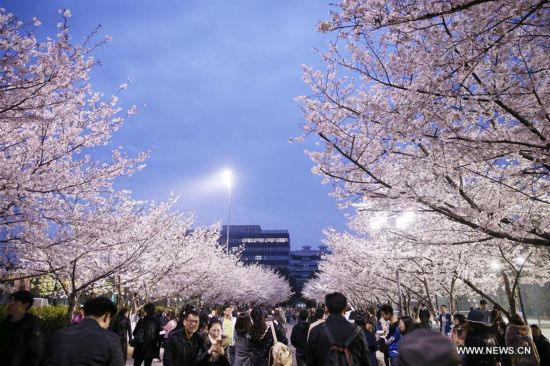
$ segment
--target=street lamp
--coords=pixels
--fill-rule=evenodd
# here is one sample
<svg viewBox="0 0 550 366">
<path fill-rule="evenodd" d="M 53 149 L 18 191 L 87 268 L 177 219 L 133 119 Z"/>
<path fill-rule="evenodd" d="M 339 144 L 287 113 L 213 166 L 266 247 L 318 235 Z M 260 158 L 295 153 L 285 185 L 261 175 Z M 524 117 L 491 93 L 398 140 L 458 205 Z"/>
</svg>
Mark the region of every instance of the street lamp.
<svg viewBox="0 0 550 366">
<path fill-rule="evenodd" d="M 227 169 L 223 171 L 223 179 L 224 183 L 227 187 L 228 191 L 228 219 L 226 227 L 226 253 L 229 254 L 229 230 L 230 226 L 231 210 L 231 196 L 232 178 L 232 174 L 231 170 Z"/>
</svg>

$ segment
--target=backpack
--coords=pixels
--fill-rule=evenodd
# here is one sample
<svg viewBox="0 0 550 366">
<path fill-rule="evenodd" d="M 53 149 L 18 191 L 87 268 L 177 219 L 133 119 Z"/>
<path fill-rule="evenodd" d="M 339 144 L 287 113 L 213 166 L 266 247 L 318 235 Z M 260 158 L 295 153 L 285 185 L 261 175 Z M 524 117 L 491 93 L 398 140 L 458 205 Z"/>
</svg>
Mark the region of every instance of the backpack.
<svg viewBox="0 0 550 366">
<path fill-rule="evenodd" d="M 352 332 L 345 341 L 344 344 L 337 344 L 325 323 L 320 325 L 323 329 L 331 345 L 327 359 L 325 365 L 328 366 L 353 366 L 353 358 L 351 353 L 349 349 L 350 346 L 362 330 L 356 326 Z"/>
<path fill-rule="evenodd" d="M 278 341 L 274 328 L 275 324 L 271 324 L 270 327 L 272 332 L 273 338 L 273 345 L 271 348 L 269 358 L 268 365 L 279 366 L 292 366 L 292 355 L 290 351 L 286 345 Z"/>
</svg>

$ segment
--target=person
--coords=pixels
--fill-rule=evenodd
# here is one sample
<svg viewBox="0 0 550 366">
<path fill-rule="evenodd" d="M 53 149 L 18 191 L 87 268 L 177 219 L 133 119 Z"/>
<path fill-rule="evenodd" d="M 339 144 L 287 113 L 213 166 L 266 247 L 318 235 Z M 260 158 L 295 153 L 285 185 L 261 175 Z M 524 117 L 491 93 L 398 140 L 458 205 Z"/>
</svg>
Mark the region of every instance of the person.
<svg viewBox="0 0 550 366">
<path fill-rule="evenodd" d="M 293 323 L 293 312 L 291 308 L 287 308 L 285 313 L 286 319 L 286 323 L 290 325 L 291 324 Z"/>
<path fill-rule="evenodd" d="M 133 354 L 134 362 L 134 366 L 141 366 L 142 362 L 143 362 L 145 366 L 151 366 L 153 359 L 159 357 L 157 352 L 158 348 L 157 349 L 158 336 L 160 332 L 160 325 L 155 313 L 155 305 L 151 303 L 147 303 L 143 308 L 145 316 L 139 320 L 133 332 L 134 340 L 134 350 Z"/>
<path fill-rule="evenodd" d="M 251 353 L 250 348 L 250 343 L 248 333 L 252 324 L 250 316 L 246 312 L 238 315 L 235 325 L 235 336 L 234 340 L 235 358 L 232 366 L 250 366 L 250 357 Z"/>
<path fill-rule="evenodd" d="M 278 341 L 284 344 L 289 344 L 283 326 L 275 321 L 271 322 L 266 322 L 267 312 L 260 308 L 254 308 L 251 313 L 251 316 L 253 323 L 249 331 L 251 356 L 251 366 L 267 366 L 271 348 L 274 344 L 274 340 L 271 329 L 272 326 Z"/>
<path fill-rule="evenodd" d="M 481 299 L 479 304 L 480 304 L 479 310 L 484 314 L 484 322 L 489 325 L 491 324 L 491 315 L 488 309 L 487 308 L 487 302 L 485 299 Z"/>
<path fill-rule="evenodd" d="M 223 308 L 223 329 L 222 333 L 226 338 L 225 340 L 229 346 L 228 350 L 230 362 L 232 363 L 234 359 L 235 355 L 234 344 L 234 329 L 236 321 L 236 317 L 233 316 L 233 307 L 227 303 Z"/>
<path fill-rule="evenodd" d="M 307 338 L 309 328 L 308 317 L 308 311 L 304 309 L 300 311 L 298 319 L 298 323 L 293 326 L 291 333 L 291 344 L 295 347 L 296 353 L 296 360 L 298 366 L 306 366 L 306 360 Z"/>
<path fill-rule="evenodd" d="M 127 360 L 128 350 L 128 341 L 132 339 L 132 333 L 130 320 L 127 315 L 129 310 L 126 308 L 121 308 L 118 313 L 115 319 L 111 323 L 110 328 L 119 338 L 124 360 L 125 361 Z"/>
<path fill-rule="evenodd" d="M 169 336 L 170 332 L 174 330 L 177 326 L 177 321 L 174 313 L 172 312 L 167 313 L 168 321 L 164 327 L 163 328 L 163 329 L 165 333 L 164 335 L 163 346 L 166 341 L 166 340 Z"/>
<path fill-rule="evenodd" d="M 493 309 L 490 314 L 489 318 L 491 322 L 490 326 L 496 336 L 498 345 L 501 347 L 505 347 L 505 337 L 507 328 L 507 324 L 504 321 L 501 312 L 497 309 Z M 510 358 L 508 354 L 501 354 L 500 357 L 501 366 L 510 366 L 511 362 Z"/>
<path fill-rule="evenodd" d="M 332 351 L 334 352 L 333 346 L 347 346 L 350 355 L 354 365 L 370 365 L 370 361 L 368 348 L 364 334 L 359 327 L 347 321 L 344 315 L 347 305 L 347 299 L 343 294 L 336 292 L 325 295 L 325 304 L 329 314 L 324 323 L 320 324 L 311 330 L 308 339 L 306 355 L 306 365 L 325 365 Z"/>
<path fill-rule="evenodd" d="M 464 315 L 460 314 L 455 314 L 453 317 L 454 324 L 453 328 L 451 332 L 451 337 L 452 341 L 457 345 L 455 346 L 464 346 L 465 329 L 464 328 L 466 322 L 466 318 Z"/>
<path fill-rule="evenodd" d="M 195 309 L 187 311 L 183 316 L 183 326 L 179 329 L 171 331 L 165 344 L 163 362 L 163 366 L 194 366 L 199 365 L 200 358 L 207 350 L 203 338 L 198 332 L 199 324 L 199 314 Z"/>
<path fill-rule="evenodd" d="M 363 330 L 369 351 L 369 358 L 371 366 L 377 366 L 378 362 L 376 356 L 376 352 L 378 349 L 378 344 L 376 340 L 375 333 L 373 333 L 373 327 L 372 323 L 368 322 L 369 313 L 366 317 L 360 316 L 356 316 L 355 320 L 355 324 Z"/>
<path fill-rule="evenodd" d="M 456 347 L 450 339 L 429 329 L 421 328 L 412 331 L 408 336 L 404 337 L 399 347 L 398 366 L 425 366 L 429 365 L 446 366 L 459 366 L 462 364 L 457 352 Z"/>
<path fill-rule="evenodd" d="M 115 304 L 107 297 L 97 297 L 89 300 L 84 304 L 84 310 L 85 318 L 76 325 L 57 331 L 51 338 L 47 350 L 43 366 L 69 366 L 76 365 L 99 366 L 121 366 L 125 365 L 119 337 L 108 329 L 111 319 L 115 316 L 117 309 Z"/>
<path fill-rule="evenodd" d="M 43 335 L 39 319 L 35 316 L 29 313 L 29 309 L 32 307 L 34 299 L 32 293 L 28 291 L 17 291 L 8 296 L 7 315 L 0 325 L 0 365 L 13 366 L 32 366 L 39 365 L 43 352 Z"/>
<path fill-rule="evenodd" d="M 540 361 L 540 366 L 546 365 L 550 365 L 550 343 L 548 339 L 543 335 L 539 326 L 533 323 L 530 327 L 531 327 L 533 339 L 537 349 L 539 355 Z"/>
<path fill-rule="evenodd" d="M 79 323 L 84 317 L 83 307 L 84 306 L 80 305 L 79 310 L 74 312 L 73 311 L 73 316 L 71 320 L 71 325 L 74 325 Z"/>
<path fill-rule="evenodd" d="M 473 347 L 486 349 L 499 346 L 494 332 L 485 322 L 485 315 L 480 309 L 471 309 L 466 318 L 464 345 L 464 347 Z M 464 356 L 464 366 L 477 366 L 481 365 L 486 366 L 496 366 L 499 361 L 499 356 L 491 353 L 466 353 Z"/>
<path fill-rule="evenodd" d="M 328 314 L 328 311 L 325 305 L 325 308 L 320 308 L 322 307 L 316 308 L 314 314 L 307 320 L 310 324 L 308 331 L 308 338 L 311 331 L 314 328 L 320 324 L 324 323 L 325 319 Z"/>
<path fill-rule="evenodd" d="M 388 304 L 383 304 L 380 309 L 382 317 L 384 320 L 390 323 L 387 334 L 384 338 L 381 338 L 387 349 L 389 360 L 390 365 L 393 366 L 397 364 L 398 349 L 402 336 L 399 327 L 399 323 L 398 318 L 394 314 L 392 306 Z"/>
<path fill-rule="evenodd" d="M 510 356 L 512 366 L 520 365 L 523 366 L 536 366 L 540 364 L 540 360 L 537 349 L 532 336 L 531 329 L 522 319 L 518 314 L 514 314 L 511 318 L 506 331 L 505 339 L 506 347 L 512 347 L 517 350 L 521 347 L 531 349 L 530 353 L 526 352 L 518 352 Z"/>
<path fill-rule="evenodd" d="M 404 336 L 409 333 L 416 329 L 416 324 L 413 318 L 409 316 L 401 316 L 403 317 L 399 317 L 399 327 L 401 335 Z"/>
<path fill-rule="evenodd" d="M 449 336 L 451 331 L 451 316 L 447 311 L 447 307 L 446 305 L 442 305 L 440 306 L 439 325 L 440 323 L 439 329 L 440 333 L 445 336 Z"/>
<path fill-rule="evenodd" d="M 372 306 L 370 306 L 367 310 L 367 316 L 365 320 L 372 325 L 372 331 L 374 336 L 376 336 L 377 324 L 376 311 L 374 307 Z"/>
<path fill-rule="evenodd" d="M 204 338 L 205 348 L 209 350 L 201 356 L 198 363 L 201 365 L 231 366 L 227 349 L 229 345 L 227 337 L 222 338 L 222 321 L 216 318 L 212 318 L 207 326 L 207 332 Z"/>
<path fill-rule="evenodd" d="M 419 316 L 421 327 L 429 329 L 431 328 L 430 313 L 429 309 L 428 309 L 424 303 L 422 303 L 420 308 L 419 311 Z"/>
</svg>

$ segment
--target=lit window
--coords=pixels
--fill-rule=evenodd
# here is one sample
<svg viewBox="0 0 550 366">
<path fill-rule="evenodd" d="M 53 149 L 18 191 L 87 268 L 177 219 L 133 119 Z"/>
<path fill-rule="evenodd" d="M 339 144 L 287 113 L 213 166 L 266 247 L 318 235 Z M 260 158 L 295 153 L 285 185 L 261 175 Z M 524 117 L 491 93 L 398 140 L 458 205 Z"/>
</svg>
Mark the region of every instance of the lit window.
<svg viewBox="0 0 550 366">
<path fill-rule="evenodd" d="M 254 260 L 262 260 L 262 256 L 260 255 L 256 255 L 255 257 L 254 255 Z"/>
</svg>

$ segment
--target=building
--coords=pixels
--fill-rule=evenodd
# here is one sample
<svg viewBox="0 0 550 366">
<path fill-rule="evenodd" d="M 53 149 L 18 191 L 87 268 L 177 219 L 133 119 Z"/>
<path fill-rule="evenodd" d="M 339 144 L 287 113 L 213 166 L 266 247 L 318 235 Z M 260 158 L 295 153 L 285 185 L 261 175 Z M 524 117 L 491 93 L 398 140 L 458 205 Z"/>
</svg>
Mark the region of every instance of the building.
<svg viewBox="0 0 550 366">
<path fill-rule="evenodd" d="M 303 246 L 302 250 L 290 251 L 289 268 L 289 277 L 292 279 L 293 283 L 297 290 L 301 290 L 305 282 L 313 276 L 318 271 L 318 264 L 321 258 L 321 254 L 328 253 L 328 246 L 320 246 L 318 250 L 313 249 L 309 246 Z"/>
<path fill-rule="evenodd" d="M 278 270 L 282 273 L 288 273 L 290 246 L 290 238 L 288 230 L 264 230 L 258 225 L 229 225 L 229 252 L 237 252 L 242 250 L 241 259 L 246 263 L 255 263 L 268 266 Z M 223 225 L 221 233 L 220 244 L 226 246 L 227 226 Z"/>
</svg>

